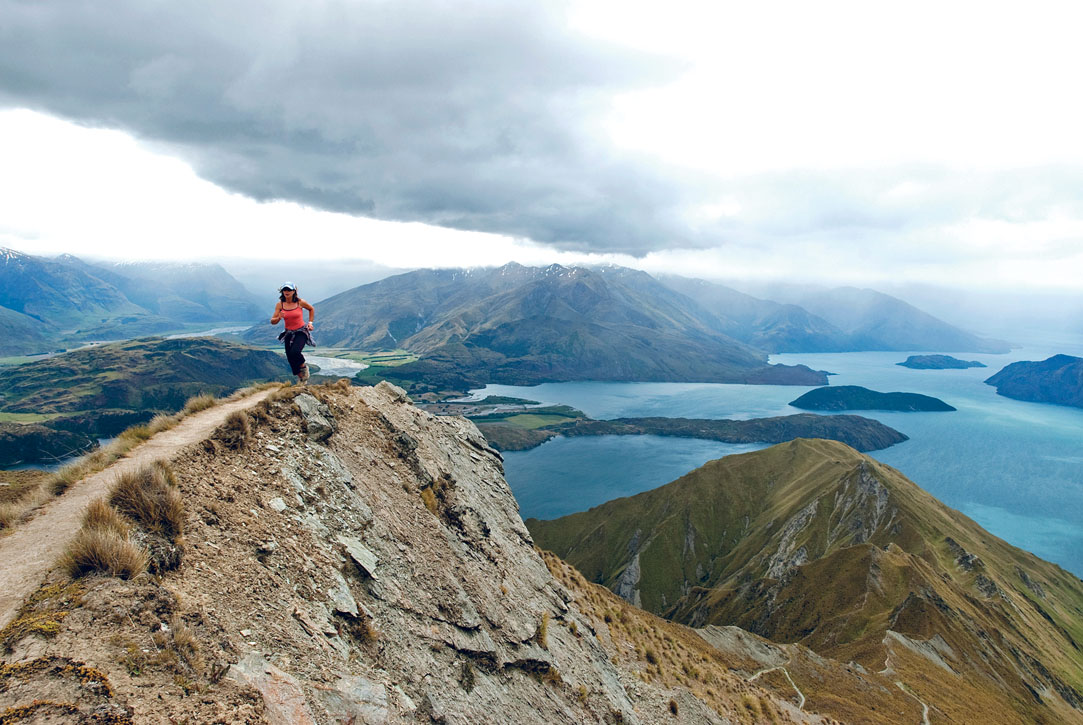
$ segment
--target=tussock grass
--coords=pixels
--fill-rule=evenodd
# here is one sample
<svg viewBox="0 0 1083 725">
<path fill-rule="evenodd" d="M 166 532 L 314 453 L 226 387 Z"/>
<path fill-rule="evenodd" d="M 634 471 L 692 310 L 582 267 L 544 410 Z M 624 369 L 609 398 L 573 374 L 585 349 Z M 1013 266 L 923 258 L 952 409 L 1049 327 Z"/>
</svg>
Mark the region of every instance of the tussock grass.
<svg viewBox="0 0 1083 725">
<path fill-rule="evenodd" d="M 86 528 L 113 532 L 120 536 L 127 538 L 130 532 L 130 527 L 122 516 L 102 499 L 97 499 L 89 505 L 83 516 L 83 526 Z"/>
<path fill-rule="evenodd" d="M 189 398 L 182 410 L 182 414 L 186 415 L 202 411 L 210 408 L 218 404 L 218 400 L 212 395 L 205 393 Z"/>
<path fill-rule="evenodd" d="M 133 426 L 120 433 L 112 443 L 96 450 L 63 467 L 37 486 L 30 488 L 17 501 L 0 504 L 0 531 L 13 528 L 31 512 L 68 490 L 71 486 L 85 478 L 103 470 L 130 451 L 156 434 L 173 428 L 188 416 L 217 405 L 220 401 L 208 394 L 200 394 L 188 400 L 181 411 L 173 415 L 159 414 L 146 424 Z M 266 383 L 240 389 L 224 400 L 234 401 L 256 392 L 275 387 L 289 389 L 281 383 Z"/>
<path fill-rule="evenodd" d="M 242 450 L 246 447 L 251 436 L 251 426 L 249 416 L 245 411 L 235 411 L 229 415 L 216 432 L 215 438 L 228 448 L 234 450 Z"/>
<path fill-rule="evenodd" d="M 149 439 L 153 434 L 149 426 L 145 424 L 143 425 L 137 425 L 130 427 L 119 434 L 117 439 L 132 441 L 139 443 Z"/>
<path fill-rule="evenodd" d="M 61 564 L 74 579 L 90 573 L 99 572 L 125 579 L 130 579 L 146 571 L 148 564 L 147 552 L 138 547 L 127 538 L 107 529 L 84 528 L 78 533 L 61 560 Z"/>
<path fill-rule="evenodd" d="M 0 530 L 12 527 L 22 514 L 23 509 L 18 502 L 0 504 Z"/>
<path fill-rule="evenodd" d="M 183 502 L 175 483 L 173 473 L 168 465 L 160 461 L 137 471 L 120 476 L 109 497 L 108 504 L 149 531 L 159 533 L 175 541 L 183 533 L 184 521 L 184 511 Z"/>
</svg>

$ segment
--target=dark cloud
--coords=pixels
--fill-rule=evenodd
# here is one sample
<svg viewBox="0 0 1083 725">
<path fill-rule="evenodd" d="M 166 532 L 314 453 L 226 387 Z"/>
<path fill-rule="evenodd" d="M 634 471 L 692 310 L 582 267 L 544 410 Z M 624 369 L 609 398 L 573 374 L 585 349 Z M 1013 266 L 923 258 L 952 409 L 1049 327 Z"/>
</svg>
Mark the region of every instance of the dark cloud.
<svg viewBox="0 0 1083 725">
<path fill-rule="evenodd" d="M 113 2 L 0 0 L 0 105 L 30 107 L 90 125 L 124 129 L 189 161 L 204 178 L 258 199 L 290 199 L 328 210 L 521 236 L 567 249 L 640 253 L 663 245 L 694 246 L 702 242 L 680 221 L 693 184 L 660 167 L 615 153 L 595 124 L 614 93 L 671 80 L 680 69 L 674 62 L 599 43 L 568 30 L 559 4 L 534 2 L 336 1 L 169 2 L 138 0 Z"/>
</svg>

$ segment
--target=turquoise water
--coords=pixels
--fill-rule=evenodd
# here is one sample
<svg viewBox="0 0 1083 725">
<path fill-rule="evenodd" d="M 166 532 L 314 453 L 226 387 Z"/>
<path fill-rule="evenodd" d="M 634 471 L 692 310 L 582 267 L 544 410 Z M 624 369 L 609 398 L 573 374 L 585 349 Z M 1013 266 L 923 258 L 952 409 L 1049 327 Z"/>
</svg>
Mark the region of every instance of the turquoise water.
<svg viewBox="0 0 1083 725">
<path fill-rule="evenodd" d="M 831 385 L 860 385 L 883 392 L 900 391 L 933 395 L 958 408 L 956 412 L 926 413 L 862 412 L 908 435 L 911 440 L 871 455 L 897 469 L 948 505 L 960 510 L 999 537 L 1083 576 L 1083 409 L 1023 402 L 1001 397 L 983 380 L 1016 360 L 1040 360 L 1059 352 L 1083 356 L 1083 343 L 1035 345 L 1004 355 L 967 354 L 956 357 L 984 362 L 990 367 L 961 370 L 913 370 L 895 365 L 911 353 L 788 354 L 772 356 L 772 362 L 804 364 L 833 373 Z M 712 459 L 764 447 L 651 436 L 558 438 L 530 451 L 505 453 L 507 477 L 525 517 L 553 518 L 662 485 Z M 653 416 L 718 418 L 748 418 L 801 412 L 787 405 L 810 387 L 697 384 L 575 382 L 528 387 L 489 385 L 475 395 L 506 395 L 577 407 L 592 417 Z"/>
</svg>

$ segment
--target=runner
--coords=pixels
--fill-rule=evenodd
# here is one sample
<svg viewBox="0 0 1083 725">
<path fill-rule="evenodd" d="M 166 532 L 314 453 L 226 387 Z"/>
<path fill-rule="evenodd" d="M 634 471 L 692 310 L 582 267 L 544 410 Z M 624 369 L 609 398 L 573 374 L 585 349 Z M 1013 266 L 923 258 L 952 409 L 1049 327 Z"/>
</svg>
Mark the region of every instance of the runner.
<svg viewBox="0 0 1083 725">
<path fill-rule="evenodd" d="M 281 320 L 285 320 L 285 329 L 277 338 L 284 341 L 286 356 L 292 372 L 298 379 L 299 384 L 305 385 L 309 378 L 309 371 L 301 350 L 307 344 L 315 346 L 310 333 L 313 329 L 314 309 L 309 303 L 300 298 L 296 287 L 291 281 L 280 286 L 280 298 L 270 322 L 274 326 Z M 309 315 L 307 325 L 303 320 L 303 312 L 307 308 Z"/>
</svg>

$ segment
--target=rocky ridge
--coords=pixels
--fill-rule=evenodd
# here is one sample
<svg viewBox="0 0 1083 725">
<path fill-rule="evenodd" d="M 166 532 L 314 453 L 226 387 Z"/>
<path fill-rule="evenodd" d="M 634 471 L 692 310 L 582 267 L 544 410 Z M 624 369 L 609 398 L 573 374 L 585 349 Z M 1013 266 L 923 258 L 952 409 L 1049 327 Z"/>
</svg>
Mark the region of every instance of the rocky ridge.
<svg viewBox="0 0 1083 725">
<path fill-rule="evenodd" d="M 570 589 L 577 574 L 536 550 L 503 477 L 501 458 L 465 418 L 437 418 L 412 406 L 401 390 L 385 383 L 372 389 L 322 385 L 304 392 L 289 388 L 224 426 L 211 438 L 184 449 L 170 461 L 186 510 L 179 568 L 126 581 L 97 575 L 71 580 L 58 569 L 0 637 L 6 652 L 0 668 L 0 708 L 51 708 L 125 722 L 163 721 L 305 723 L 357 722 L 552 723 L 754 722 L 761 716 L 780 722 L 832 722 L 831 718 L 801 710 L 785 696 L 729 670 L 725 657 L 689 631 L 641 612 L 620 616 L 621 601 L 599 588 Z M 647 623 L 633 629 L 616 623 L 640 616 Z"/>
</svg>

